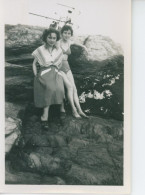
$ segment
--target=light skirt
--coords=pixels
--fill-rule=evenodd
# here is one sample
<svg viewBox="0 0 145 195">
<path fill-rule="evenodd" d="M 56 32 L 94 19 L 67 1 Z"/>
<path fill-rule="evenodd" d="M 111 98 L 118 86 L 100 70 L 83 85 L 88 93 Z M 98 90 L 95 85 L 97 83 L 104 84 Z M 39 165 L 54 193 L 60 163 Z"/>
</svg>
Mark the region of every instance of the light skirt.
<svg viewBox="0 0 145 195">
<path fill-rule="evenodd" d="M 56 66 L 51 66 L 49 67 L 45 68 L 40 68 L 40 70 L 36 77 L 34 79 L 34 100 L 35 106 L 41 108 L 55 104 L 62 104 L 64 97 L 64 86 L 63 79 L 61 74 L 58 70 Z"/>
</svg>

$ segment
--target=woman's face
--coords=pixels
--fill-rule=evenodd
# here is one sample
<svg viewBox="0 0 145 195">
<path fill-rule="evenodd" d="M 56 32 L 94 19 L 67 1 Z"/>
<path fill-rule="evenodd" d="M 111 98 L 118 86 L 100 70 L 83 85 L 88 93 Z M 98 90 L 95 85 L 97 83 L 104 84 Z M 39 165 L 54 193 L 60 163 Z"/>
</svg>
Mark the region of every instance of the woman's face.
<svg viewBox="0 0 145 195">
<path fill-rule="evenodd" d="M 50 46 L 52 46 L 56 44 L 57 39 L 57 35 L 54 33 L 52 33 L 48 35 L 46 41 L 46 43 Z"/>
<path fill-rule="evenodd" d="M 62 35 L 62 39 L 66 41 L 70 39 L 71 35 L 71 31 L 69 30 L 65 30 L 67 31 L 63 31 Z"/>
</svg>

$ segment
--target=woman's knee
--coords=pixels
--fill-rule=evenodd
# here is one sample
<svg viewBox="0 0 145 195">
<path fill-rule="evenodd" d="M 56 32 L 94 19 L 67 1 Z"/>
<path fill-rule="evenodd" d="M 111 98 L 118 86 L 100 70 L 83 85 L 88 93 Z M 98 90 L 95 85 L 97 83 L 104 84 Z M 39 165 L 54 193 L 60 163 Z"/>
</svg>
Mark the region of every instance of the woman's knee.
<svg viewBox="0 0 145 195">
<path fill-rule="evenodd" d="M 67 86 L 67 90 L 73 92 L 73 90 L 74 90 L 72 85 L 70 84 L 68 85 Z"/>
<path fill-rule="evenodd" d="M 67 89 L 68 90 L 69 90 L 73 91 L 73 87 L 71 83 L 68 79 L 65 73 L 61 71 L 62 79 L 63 77 L 64 84 Z"/>
</svg>

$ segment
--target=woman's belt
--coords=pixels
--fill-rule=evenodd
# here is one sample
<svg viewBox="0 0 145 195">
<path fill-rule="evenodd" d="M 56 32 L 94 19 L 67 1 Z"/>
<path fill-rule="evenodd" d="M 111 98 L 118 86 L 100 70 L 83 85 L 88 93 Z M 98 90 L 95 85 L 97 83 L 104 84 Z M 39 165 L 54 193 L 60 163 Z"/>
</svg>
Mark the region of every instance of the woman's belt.
<svg viewBox="0 0 145 195">
<path fill-rule="evenodd" d="M 58 67 L 54 65 L 52 65 L 48 67 L 41 67 L 41 76 L 42 76 L 47 73 L 51 71 L 53 69 L 55 69 L 55 73 L 56 71 L 59 75 L 63 76 L 62 75 L 58 70 Z"/>
</svg>

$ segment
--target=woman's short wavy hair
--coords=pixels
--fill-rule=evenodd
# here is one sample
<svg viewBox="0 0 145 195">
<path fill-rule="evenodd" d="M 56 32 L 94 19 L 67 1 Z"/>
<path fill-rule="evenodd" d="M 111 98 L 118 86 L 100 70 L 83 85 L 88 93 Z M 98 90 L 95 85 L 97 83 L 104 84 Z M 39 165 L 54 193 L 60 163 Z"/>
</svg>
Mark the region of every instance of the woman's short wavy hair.
<svg viewBox="0 0 145 195">
<path fill-rule="evenodd" d="M 56 42 L 57 41 L 60 39 L 60 34 L 58 30 L 57 32 L 57 30 L 53 28 L 48 28 L 50 29 L 45 29 L 43 32 L 42 39 L 46 44 L 46 42 L 48 35 L 52 34 L 50 33 L 55 33 L 57 38 Z"/>
<path fill-rule="evenodd" d="M 72 27 L 68 25 L 64 25 L 61 29 L 61 33 L 62 35 L 64 31 L 66 31 L 70 30 L 71 32 L 71 36 L 73 36 L 73 31 Z"/>
</svg>

